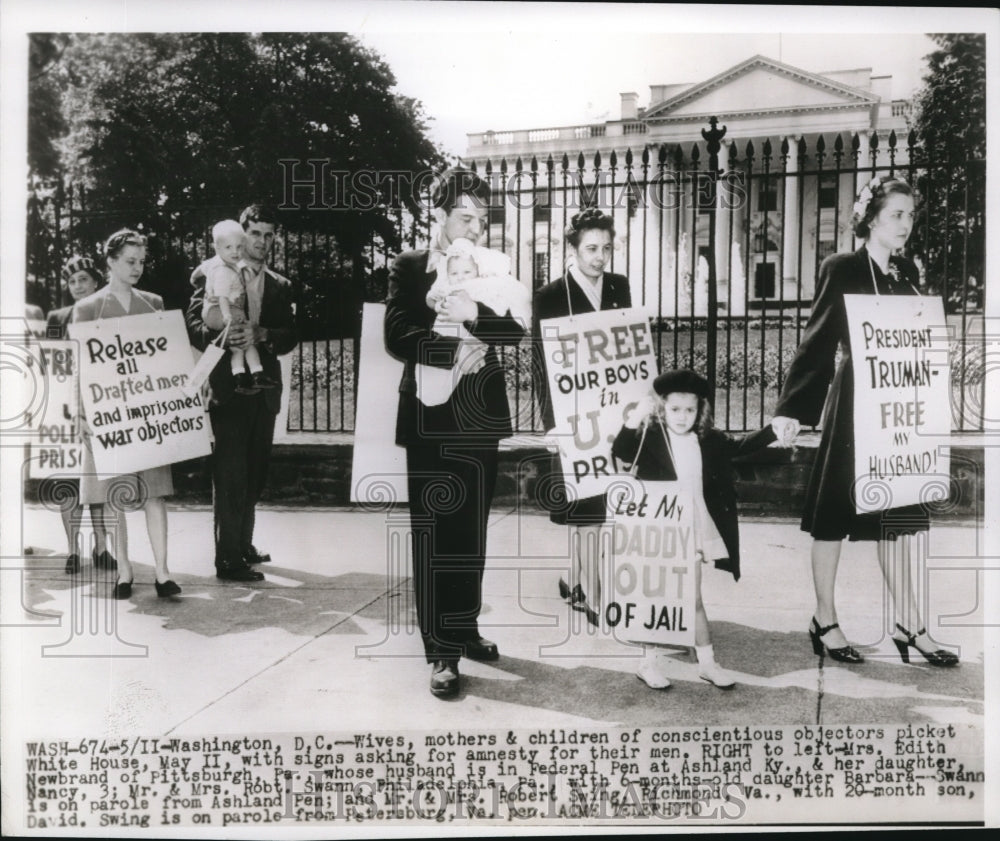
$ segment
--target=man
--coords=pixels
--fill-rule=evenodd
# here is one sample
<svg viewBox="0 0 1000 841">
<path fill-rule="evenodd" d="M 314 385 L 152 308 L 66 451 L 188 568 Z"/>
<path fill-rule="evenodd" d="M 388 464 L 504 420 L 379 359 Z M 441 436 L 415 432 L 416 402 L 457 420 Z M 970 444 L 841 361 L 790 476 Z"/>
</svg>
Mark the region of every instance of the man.
<svg viewBox="0 0 1000 841">
<path fill-rule="evenodd" d="M 215 441 L 212 462 L 215 521 L 215 564 L 218 579 L 246 582 L 263 580 L 264 575 L 249 565 L 271 560 L 252 545 L 256 505 L 264 488 L 272 446 L 275 418 L 280 406 L 281 372 L 278 356 L 291 352 L 297 342 L 291 282 L 265 265 L 274 240 L 277 219 L 271 210 L 253 204 L 242 211 L 239 221 L 245 233 L 244 258 L 236 265 L 247 292 L 247 322 L 230 326 L 225 342 L 226 347 L 245 349 L 256 344 L 265 376 L 278 386 L 260 390 L 239 388 L 227 359 L 218 364 L 210 376 L 209 410 Z M 192 273 L 193 294 L 185 316 L 192 344 L 202 350 L 219 334 L 204 324 L 202 314 L 205 290 L 204 263 Z"/>
<path fill-rule="evenodd" d="M 467 169 L 446 170 L 433 192 L 439 234 L 431 249 L 405 252 L 396 259 L 390 272 L 385 321 L 386 350 L 405 362 L 400 391 L 395 442 L 406 448 L 416 607 L 426 658 L 432 665 L 430 691 L 439 698 L 456 694 L 459 682 L 458 659 L 463 655 L 479 660 L 494 660 L 500 655 L 496 645 L 480 636 L 478 622 L 485 557 L 487 520 L 496 482 L 498 440 L 513 434 L 504 376 L 494 349 L 496 345 L 516 345 L 524 335 L 525 325 L 472 300 L 465 291 L 455 293 L 431 308 L 426 296 L 438 273 L 447 271 L 440 257 L 453 240 L 463 237 L 476 243 L 484 229 L 490 194 L 488 185 Z M 437 317 L 453 325 L 457 334 L 460 325 L 487 346 L 481 366 L 461 376 L 446 403 L 426 406 L 417 397 L 416 364 L 453 368 L 460 342 L 458 335 L 444 335 L 431 329 Z"/>
</svg>

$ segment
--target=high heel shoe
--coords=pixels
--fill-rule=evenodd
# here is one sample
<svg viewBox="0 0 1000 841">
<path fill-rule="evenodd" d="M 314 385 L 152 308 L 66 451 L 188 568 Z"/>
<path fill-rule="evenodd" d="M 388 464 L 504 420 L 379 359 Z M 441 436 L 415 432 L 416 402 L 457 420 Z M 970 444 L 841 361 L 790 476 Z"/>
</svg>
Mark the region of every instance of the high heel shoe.
<svg viewBox="0 0 1000 841">
<path fill-rule="evenodd" d="M 958 665 L 959 659 L 954 653 L 940 649 L 926 653 L 916 645 L 916 638 L 927 633 L 925 627 L 913 635 L 897 622 L 896 627 L 907 639 L 901 640 L 895 637 L 892 638 L 903 663 L 909 664 L 909 647 L 915 648 L 931 665 L 941 667 L 951 667 Z"/>
<path fill-rule="evenodd" d="M 117 569 L 117 561 L 106 549 L 99 553 L 95 549 L 92 555 L 93 565 L 97 568 L 110 569 Z"/>
<path fill-rule="evenodd" d="M 67 558 L 65 566 L 65 574 L 73 575 L 79 573 L 81 568 L 80 559 L 77 554 L 70 554 Z"/>
<path fill-rule="evenodd" d="M 116 580 L 113 593 L 113 598 L 117 600 L 126 600 L 130 598 L 132 594 L 132 581 L 123 582 L 117 579 Z"/>
<path fill-rule="evenodd" d="M 158 598 L 165 598 L 179 595 L 182 591 L 180 587 L 172 580 L 168 580 L 161 584 L 160 582 L 154 581 L 155 588 Z"/>
<path fill-rule="evenodd" d="M 855 664 L 864 662 L 864 657 L 850 645 L 835 649 L 827 647 L 821 638 L 830 631 L 840 626 L 838 622 L 822 628 L 813 616 L 809 631 L 808 630 L 814 653 L 818 656 L 822 656 L 825 651 L 831 659 L 836 661 Z"/>
<path fill-rule="evenodd" d="M 558 582 L 558 587 L 560 598 L 568 602 L 571 596 L 571 589 L 565 580 L 561 576 Z"/>
</svg>

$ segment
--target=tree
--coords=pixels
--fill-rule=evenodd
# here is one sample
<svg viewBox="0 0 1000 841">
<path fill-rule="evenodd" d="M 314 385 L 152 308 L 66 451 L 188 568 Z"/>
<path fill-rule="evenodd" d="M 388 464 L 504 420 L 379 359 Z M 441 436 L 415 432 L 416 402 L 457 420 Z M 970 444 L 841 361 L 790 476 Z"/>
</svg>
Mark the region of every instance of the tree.
<svg viewBox="0 0 1000 841">
<path fill-rule="evenodd" d="M 914 129 L 929 166 L 918 174 L 917 184 L 926 212 L 926 254 L 928 283 L 935 291 L 944 293 L 952 309 L 974 308 L 980 305 L 985 262 L 986 41 L 983 34 L 941 34 L 931 36 L 939 48 L 928 56 L 928 71 L 924 78 L 924 86 L 916 96 Z M 971 286 L 971 277 L 977 278 L 978 290 Z"/>
<path fill-rule="evenodd" d="M 67 182 L 86 189 L 86 213 L 78 218 L 73 234 L 89 249 L 120 225 L 140 226 L 150 235 L 151 274 L 170 264 L 171 278 L 156 281 L 169 287 L 183 264 L 205 256 L 204 234 L 211 223 L 234 214 L 251 199 L 280 207 L 283 226 L 289 233 L 282 255 L 309 273 L 298 275 L 303 312 L 327 313 L 332 275 L 348 283 L 335 292 L 360 302 L 364 296 L 365 248 L 378 236 L 392 251 L 400 247 L 395 209 L 372 189 L 358 188 L 358 173 L 423 172 L 441 167 L 444 158 L 428 137 L 420 103 L 396 93 L 393 72 L 378 55 L 346 33 L 122 33 L 69 35 L 61 52 L 40 40 L 37 50 L 59 66 L 49 72 L 58 91 L 62 126 L 52 120 L 36 127 L 59 151 L 59 172 Z M 178 255 L 166 242 L 190 236 L 193 252 Z M 328 177 L 309 186 L 294 185 L 322 172 Z M 413 215 L 421 210 L 407 193 L 403 203 Z M 336 240 L 336 255 L 329 255 L 329 236 Z"/>
</svg>

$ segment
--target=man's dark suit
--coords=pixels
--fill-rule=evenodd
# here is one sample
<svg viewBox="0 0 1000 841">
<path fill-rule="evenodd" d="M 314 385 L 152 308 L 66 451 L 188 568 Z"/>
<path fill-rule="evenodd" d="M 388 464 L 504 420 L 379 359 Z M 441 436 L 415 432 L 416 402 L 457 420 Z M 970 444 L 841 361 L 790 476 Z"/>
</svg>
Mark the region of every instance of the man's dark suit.
<svg viewBox="0 0 1000 841">
<path fill-rule="evenodd" d="M 216 569 L 240 567 L 250 558 L 256 506 L 265 485 L 273 438 L 275 419 L 281 401 L 281 371 L 278 356 L 290 352 L 298 342 L 292 305 L 293 291 L 290 281 L 265 267 L 265 273 L 259 324 L 268 330 L 267 341 L 257 345 L 264 374 L 278 383 L 278 387 L 247 395 L 236 393 L 236 385 L 227 356 L 220 361 L 209 377 L 210 393 L 209 408 L 215 440 L 212 465 L 214 490 Z M 205 277 L 199 266 L 192 275 L 193 294 L 185 316 L 192 344 L 202 351 L 218 333 L 205 325 L 202 319 Z"/>
<path fill-rule="evenodd" d="M 416 363 L 450 369 L 454 365 L 460 339 L 432 332 L 436 312 L 427 305 L 426 295 L 437 274 L 427 272 L 428 251 L 410 251 L 399 256 L 391 268 L 386 306 L 385 341 L 388 352 L 405 362 L 400 388 L 395 443 L 406 447 L 416 607 L 428 662 L 461 656 L 465 642 L 479 638 L 477 621 L 481 605 L 481 585 L 485 562 L 487 520 L 496 481 L 498 440 L 513 434 L 504 374 L 493 347 L 518 344 L 527 326 L 506 315 L 498 315 L 480 302 L 477 321 L 465 324 L 472 334 L 489 345 L 482 368 L 461 378 L 449 400 L 438 406 L 424 406 L 417 398 Z"/>
</svg>

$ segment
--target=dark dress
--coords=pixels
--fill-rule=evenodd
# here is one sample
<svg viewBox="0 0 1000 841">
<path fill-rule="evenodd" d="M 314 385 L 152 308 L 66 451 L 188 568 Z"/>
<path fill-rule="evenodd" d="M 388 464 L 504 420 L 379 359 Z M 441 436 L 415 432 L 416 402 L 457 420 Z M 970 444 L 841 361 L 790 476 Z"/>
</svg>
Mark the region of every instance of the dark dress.
<svg viewBox="0 0 1000 841">
<path fill-rule="evenodd" d="M 733 459 L 747 455 L 772 443 L 776 438 L 771 426 L 767 425 L 759 431 L 742 436 L 730 436 L 716 429 L 708 429 L 699 439 L 702 461 L 702 492 L 708 512 L 725 544 L 727 556 L 711 558 L 717 568 L 730 572 L 738 582 L 740 575 L 740 561 L 737 498 L 734 485 Z M 635 467 L 635 474 L 639 480 L 654 481 L 672 481 L 678 478 L 667 442 L 665 429 L 658 419 L 651 422 L 644 439 L 641 429 L 633 429 L 623 426 L 612 445 L 616 457 L 628 464 L 638 461 Z"/>
<path fill-rule="evenodd" d="M 553 410 L 548 388 L 540 324 L 542 320 L 595 311 L 587 295 L 567 271 L 564 276 L 538 289 L 534 296 L 533 311 L 533 369 L 537 395 L 545 429 L 550 432 L 555 426 Z M 606 521 L 605 495 L 601 495 L 577 500 L 568 498 L 566 485 L 562 480 L 562 468 L 558 453 L 553 456 L 552 468 L 539 489 L 538 495 L 550 512 L 550 521 L 560 525 L 599 525 Z M 629 308 L 632 304 L 628 279 L 621 274 L 604 273 L 600 310 Z"/>
<path fill-rule="evenodd" d="M 813 307 L 801 342 L 792 363 L 774 415 L 798 419 L 802 424 L 815 426 L 822 418 L 822 436 L 807 487 L 801 528 L 817 539 L 830 541 L 895 539 L 898 534 L 912 534 L 930 527 L 924 507 L 913 505 L 858 515 L 851 492 L 855 483 L 853 409 L 854 384 L 844 294 L 874 294 L 873 277 L 880 295 L 915 295 L 920 276 L 914 264 L 905 258 L 892 256 L 889 275 L 883 274 L 863 246 L 858 252 L 831 255 L 821 265 Z M 834 369 L 838 346 L 842 354 L 839 365 Z"/>
</svg>

